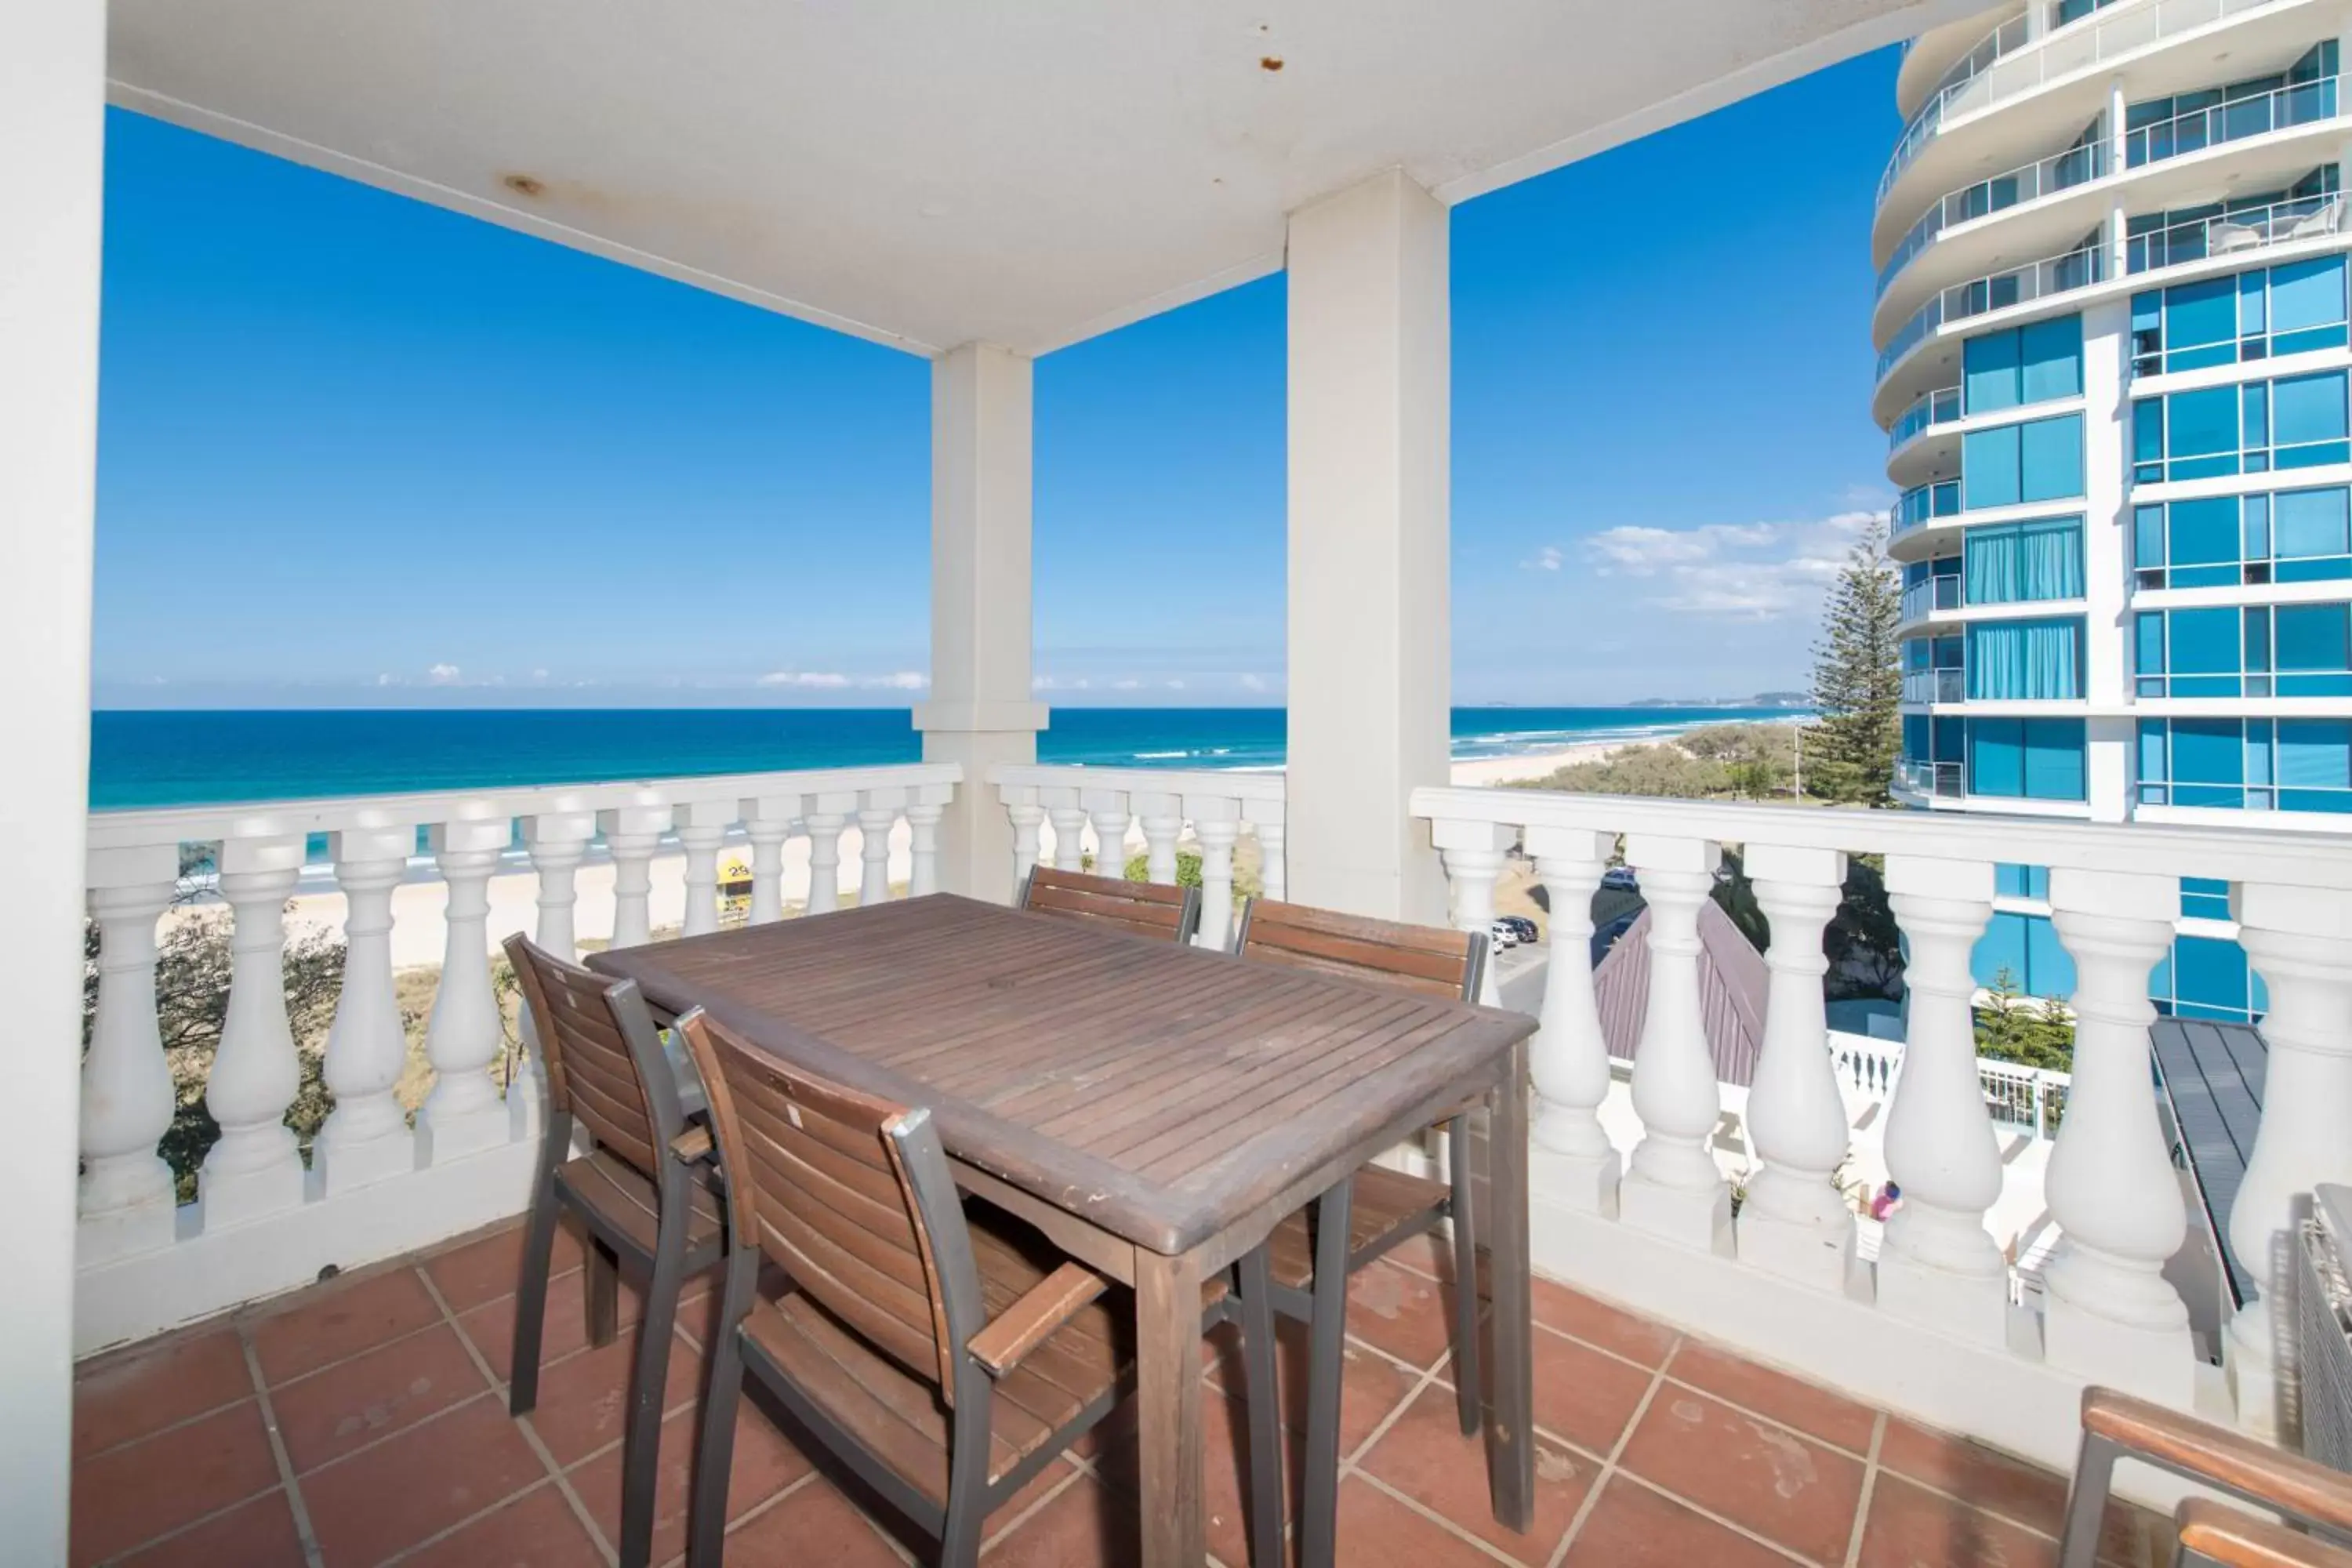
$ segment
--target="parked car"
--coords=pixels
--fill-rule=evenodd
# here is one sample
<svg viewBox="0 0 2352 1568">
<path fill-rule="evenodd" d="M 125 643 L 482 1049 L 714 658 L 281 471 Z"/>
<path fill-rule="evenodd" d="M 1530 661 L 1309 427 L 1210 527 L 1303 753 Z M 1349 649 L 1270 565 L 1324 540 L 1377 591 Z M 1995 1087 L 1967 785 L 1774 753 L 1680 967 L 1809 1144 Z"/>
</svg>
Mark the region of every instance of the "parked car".
<svg viewBox="0 0 2352 1568">
<path fill-rule="evenodd" d="M 1625 891 L 1638 891 L 1638 879 L 1633 868 L 1621 865 L 1608 868 L 1604 872 L 1601 881 L 1601 887 L 1608 889 Z"/>
<path fill-rule="evenodd" d="M 1528 916 L 1507 915 L 1496 918 L 1495 924 L 1498 927 L 1507 927 L 1514 932 L 1520 944 L 1533 944 L 1538 940 L 1539 932 L 1536 924 Z"/>
<path fill-rule="evenodd" d="M 1518 944 L 1522 939 L 1510 922 L 1505 919 L 1497 918 L 1490 922 L 1488 933 L 1492 946 L 1498 951 L 1511 948 Z"/>
</svg>

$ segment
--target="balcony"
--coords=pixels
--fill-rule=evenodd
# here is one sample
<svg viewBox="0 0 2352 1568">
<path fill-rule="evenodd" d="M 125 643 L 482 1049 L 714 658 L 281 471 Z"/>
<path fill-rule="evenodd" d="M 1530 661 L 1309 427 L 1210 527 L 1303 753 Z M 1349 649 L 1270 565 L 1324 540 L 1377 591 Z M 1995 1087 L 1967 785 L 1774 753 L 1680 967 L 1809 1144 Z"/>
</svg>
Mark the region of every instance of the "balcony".
<svg viewBox="0 0 2352 1568">
<path fill-rule="evenodd" d="M 2095 237 L 2063 253 L 2011 268 L 1947 288 L 1922 306 L 1890 339 L 1878 358 L 1876 379 L 1883 383 L 1908 353 L 1939 328 L 1995 310 L 2084 289 L 2104 280 L 2109 264 L 2105 244 Z"/>
<path fill-rule="evenodd" d="M 2137 168 L 2241 140 L 2333 118 L 2337 114 L 2338 78 L 2328 77 L 2180 114 L 2125 134 L 2126 166 Z"/>
<path fill-rule="evenodd" d="M 1957 478 L 1918 486 L 1903 493 L 1889 516 L 1890 541 L 1902 538 L 1935 521 L 1958 515 L 1960 510 L 1960 485 Z"/>
<path fill-rule="evenodd" d="M 2129 237 L 2126 247 L 2126 268 L 2132 275 L 2210 258 L 2256 251 L 2301 241 L 2326 239 L 2343 231 L 2345 197 L 2331 192 L 2184 222 Z"/>
<path fill-rule="evenodd" d="M 1961 703 L 1967 700 L 1966 670 L 1959 667 L 1905 671 L 1902 681 L 1902 701 L 1906 704 L 1924 705 Z"/>
<path fill-rule="evenodd" d="M 1888 432 L 1890 457 L 1917 437 L 1936 426 L 1958 421 L 1963 416 L 1961 389 L 1956 385 L 1922 394 L 1896 420 Z"/>
<path fill-rule="evenodd" d="M 1899 613 L 1902 623 L 1920 621 L 1937 614 L 1961 608 L 1963 601 L 1963 581 L 1958 575 L 1937 575 L 1918 583 L 1906 584 L 1903 593 Z"/>
<path fill-rule="evenodd" d="M 1937 798 L 1960 799 L 1967 795 L 1964 764 L 1958 762 L 1936 762 L 1901 757 L 1895 765 L 1894 788 L 1897 793 L 1930 799 Z"/>
<path fill-rule="evenodd" d="M 1877 275 L 1876 291 L 1882 297 L 1904 268 L 1946 230 L 2104 177 L 2110 170 L 2110 142 L 2104 136 L 1949 193 L 1933 205 L 1905 236 Z"/>
</svg>

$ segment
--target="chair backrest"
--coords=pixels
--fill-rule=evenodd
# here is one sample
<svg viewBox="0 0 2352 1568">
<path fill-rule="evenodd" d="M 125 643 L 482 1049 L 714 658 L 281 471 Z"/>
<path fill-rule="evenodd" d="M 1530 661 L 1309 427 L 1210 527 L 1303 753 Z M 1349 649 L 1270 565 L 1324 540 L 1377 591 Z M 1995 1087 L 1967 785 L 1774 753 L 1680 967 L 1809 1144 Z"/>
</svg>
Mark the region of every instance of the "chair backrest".
<svg viewBox="0 0 2352 1568">
<path fill-rule="evenodd" d="M 528 1005 L 552 1112 L 575 1117 L 599 1144 L 654 1180 L 661 1174 L 663 1152 L 683 1128 L 676 1082 L 650 1014 L 633 981 L 618 982 L 563 961 L 517 932 L 503 943 Z"/>
<path fill-rule="evenodd" d="M 829 1313 L 918 1376 L 935 1382 L 952 1405 L 962 1348 L 985 1322 L 978 1277 L 954 1183 L 928 1112 L 860 1092 L 754 1047 L 697 1009 L 677 1024 L 703 1079 L 719 1163 L 729 1174 L 730 1247 L 755 1247 Z"/>
<path fill-rule="evenodd" d="M 1190 942 L 1199 927 L 1201 902 L 1200 889 L 1071 872 L 1039 865 L 1033 868 L 1022 891 L 1021 907 L 1042 913 L 1100 922 L 1140 935 L 1181 942 Z"/>
<path fill-rule="evenodd" d="M 1244 911 L 1234 950 L 1245 959 L 1286 964 L 1429 994 L 1476 1001 L 1482 985 L 1488 943 L 1486 934 L 1392 922 L 1260 898 L 1250 900 Z"/>
</svg>

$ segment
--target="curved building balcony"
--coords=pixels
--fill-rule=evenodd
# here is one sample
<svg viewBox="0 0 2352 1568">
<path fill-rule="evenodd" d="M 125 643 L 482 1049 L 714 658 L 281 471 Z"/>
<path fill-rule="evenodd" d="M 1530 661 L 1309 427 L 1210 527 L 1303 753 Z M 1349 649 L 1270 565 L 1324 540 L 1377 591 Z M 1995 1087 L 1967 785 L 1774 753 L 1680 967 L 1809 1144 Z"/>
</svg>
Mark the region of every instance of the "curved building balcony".
<svg viewBox="0 0 2352 1568">
<path fill-rule="evenodd" d="M 2107 249 L 2104 237 L 2095 233 L 2067 250 L 1954 284 L 1928 299 L 1886 342 L 1877 360 L 1878 405 L 1874 414 L 1884 422 L 1891 422 L 1894 410 L 1916 398 L 1917 376 L 1894 379 L 1945 327 L 1997 310 L 2086 289 L 2105 280 L 2108 274 Z M 1956 352 L 1940 356 L 1951 363 L 1937 363 L 1931 383 L 1958 374 Z M 1911 395 L 1888 406 L 1890 392 L 1898 387 Z"/>
<path fill-rule="evenodd" d="M 1899 486 L 1906 488 L 1915 480 L 1957 469 L 1958 447 L 1958 423 L 1963 417 L 1961 388 L 1956 384 L 1923 393 L 1896 419 L 1889 431 L 1888 476 Z"/>
<path fill-rule="evenodd" d="M 2036 4 L 2051 11 L 2051 0 L 2029 0 L 2027 6 L 1997 5 L 1930 30 L 1906 42 L 1902 48 L 1896 85 L 1896 105 L 1907 124 L 1927 100 L 1984 68 L 1978 61 L 1988 42 L 2015 23 L 2021 24 Z"/>
<path fill-rule="evenodd" d="M 1883 267 L 1934 200 L 2068 140 L 2108 107 L 2110 85 L 2126 74 L 2135 97 L 2203 86 L 2221 59 L 2206 47 L 2214 34 L 2227 28 L 2231 38 L 2226 55 L 2235 60 L 2307 47 L 2313 38 L 2336 35 L 2335 8 L 2318 0 L 2120 0 L 2002 53 L 1983 68 L 1931 97 L 1907 123 L 1880 179 L 1873 240 L 1874 260 Z M 2325 24 L 2314 19 L 2315 9 L 2329 13 Z"/>
<path fill-rule="evenodd" d="M 1960 506 L 1960 482 L 1956 477 L 1916 486 L 1902 493 L 1889 513 L 1889 542 L 1908 538 L 1932 526 L 1948 523 L 1957 528 Z"/>
</svg>

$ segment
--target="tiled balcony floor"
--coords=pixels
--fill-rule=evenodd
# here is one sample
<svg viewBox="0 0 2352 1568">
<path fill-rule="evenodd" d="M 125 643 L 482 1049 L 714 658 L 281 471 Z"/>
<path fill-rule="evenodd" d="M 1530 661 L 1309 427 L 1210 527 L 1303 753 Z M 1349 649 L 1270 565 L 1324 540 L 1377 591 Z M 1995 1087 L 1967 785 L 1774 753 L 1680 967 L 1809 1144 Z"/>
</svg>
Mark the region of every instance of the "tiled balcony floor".
<svg viewBox="0 0 2352 1568">
<path fill-rule="evenodd" d="M 78 1378 L 73 1563 L 287 1565 L 429 1564 L 484 1568 L 607 1563 L 617 1525 L 620 1414 L 632 1335 L 597 1351 L 584 1348 L 578 1244 L 562 1242 L 551 1298 L 539 1409 L 516 1420 L 504 1408 L 520 1231 L 510 1226 L 404 1262 L 321 1285 L 235 1318 L 94 1360 Z M 1351 1568 L 1489 1563 L 1763 1567 L 1795 1563 L 1873 1568 L 2053 1563 L 2063 1478 L 1920 1428 L 1546 1281 L 1536 1286 L 1537 1524 L 1521 1537 L 1489 1517 L 1482 1447 L 1459 1434 L 1446 1370 L 1445 1266 L 1437 1248 L 1419 1247 L 1360 1274 L 1352 1289 L 1343 1419 L 1339 1559 Z M 831 1482 L 756 1409 L 746 1408 L 732 1474 L 730 1562 L 886 1564 L 916 1559 L 887 1522 Z M 1124 1563 L 1135 1556 L 1118 1418 L 1095 1444 L 1055 1466 L 992 1520 L 988 1561 L 1001 1565 Z M 710 1301 L 701 1293 L 682 1317 L 669 1384 L 656 1562 L 681 1552 L 691 1437 Z M 1210 1550 L 1232 1568 L 1244 1562 L 1236 1404 L 1215 1392 L 1223 1365 L 1208 1359 Z M 2158 1521 L 2119 1508 L 2109 1530 L 2113 1563 L 2157 1563 Z"/>
</svg>

